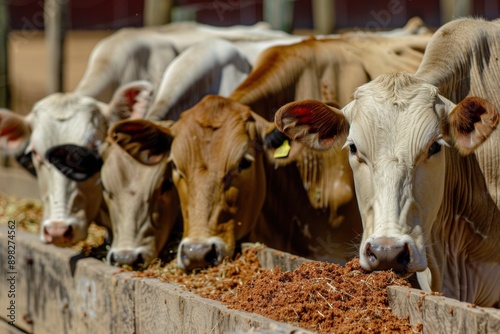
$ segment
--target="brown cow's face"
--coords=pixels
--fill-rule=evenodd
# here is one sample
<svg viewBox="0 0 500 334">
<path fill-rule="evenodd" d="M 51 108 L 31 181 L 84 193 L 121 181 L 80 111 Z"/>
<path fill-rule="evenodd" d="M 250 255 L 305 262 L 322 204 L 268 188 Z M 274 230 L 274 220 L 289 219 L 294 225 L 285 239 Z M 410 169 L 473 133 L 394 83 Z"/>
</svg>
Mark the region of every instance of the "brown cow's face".
<svg viewBox="0 0 500 334">
<path fill-rule="evenodd" d="M 173 166 L 173 179 L 180 197 L 184 223 L 184 235 L 178 251 L 178 266 L 187 270 L 219 264 L 224 257 L 233 255 L 236 241 L 249 234 L 256 222 L 264 200 L 265 184 L 262 155 L 259 145 L 257 121 L 252 115 L 248 107 L 220 97 L 210 96 L 201 101 L 197 106 L 183 113 L 180 119 L 172 128 L 174 139 L 172 144 L 171 159 Z"/>
</svg>

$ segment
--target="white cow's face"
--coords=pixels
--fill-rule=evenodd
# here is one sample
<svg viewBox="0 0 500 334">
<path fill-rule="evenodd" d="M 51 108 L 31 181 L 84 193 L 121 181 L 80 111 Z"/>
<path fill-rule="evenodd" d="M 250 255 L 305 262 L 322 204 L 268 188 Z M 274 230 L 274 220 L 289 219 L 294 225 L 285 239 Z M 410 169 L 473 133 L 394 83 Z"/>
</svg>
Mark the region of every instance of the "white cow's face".
<svg viewBox="0 0 500 334">
<path fill-rule="evenodd" d="M 358 89 L 354 95 L 354 100 L 341 111 L 327 106 L 317 101 L 308 100 L 291 103 L 280 108 L 274 117 L 277 127 L 289 137 L 307 146 L 317 149 L 328 149 L 347 135 L 344 147 L 349 150 L 349 161 L 352 168 L 358 203 L 364 227 L 363 237 L 360 247 L 360 263 L 367 270 L 393 269 L 402 272 L 423 271 L 427 266 L 426 247 L 430 246 L 433 227 L 444 202 L 445 187 L 449 183 L 448 172 L 460 166 L 460 154 L 465 155 L 471 152 L 488 138 L 498 123 L 498 113 L 492 104 L 481 98 L 469 97 L 455 105 L 437 93 L 437 88 L 405 73 L 396 73 L 382 76 Z"/>
<path fill-rule="evenodd" d="M 87 227 L 92 220 L 109 228 L 109 219 L 106 210 L 101 210 L 102 196 L 102 188 L 99 181 L 99 172 L 102 162 L 95 152 L 97 148 L 104 140 L 108 125 L 122 119 L 133 117 L 143 117 L 152 99 L 153 85 L 146 81 L 133 81 L 122 86 L 117 90 L 109 103 L 105 104 L 93 98 L 71 93 L 59 93 L 53 94 L 39 101 L 27 117 L 5 110 L 0 110 L 0 150 L 8 154 L 26 153 L 19 160 L 22 164 L 35 170 L 44 204 L 44 219 L 42 223 L 41 240 L 59 245 L 66 246 L 83 239 L 87 236 Z"/>
<path fill-rule="evenodd" d="M 423 270 L 427 267 L 426 252 L 426 241 L 443 199 L 445 176 L 445 144 L 442 119 L 446 116 L 443 103 L 434 87 L 423 83 L 399 89 L 393 101 L 389 98 L 383 99 L 384 95 L 391 96 L 383 90 L 383 83 L 374 82 L 357 91 L 354 101 L 343 110 L 346 117 L 350 124 L 350 129 L 345 146 L 349 151 L 349 161 L 353 171 L 357 196 L 364 226 L 364 231 L 360 249 L 360 262 L 364 268 L 372 270 L 389 269 L 414 272 Z"/>
<path fill-rule="evenodd" d="M 54 94 L 47 97 L 36 104 L 31 114 L 32 134 L 27 150 L 31 154 L 39 185 L 44 207 L 43 221 L 41 228 L 41 237 L 43 241 L 63 246 L 67 246 L 86 238 L 88 225 L 97 216 L 101 203 L 102 193 L 97 174 L 83 182 L 72 181 L 65 176 L 46 159 L 45 154 L 51 147 L 69 143 L 83 145 L 87 147 L 94 147 L 104 140 L 107 124 L 102 112 L 103 104 L 91 98 L 70 94 Z"/>
</svg>

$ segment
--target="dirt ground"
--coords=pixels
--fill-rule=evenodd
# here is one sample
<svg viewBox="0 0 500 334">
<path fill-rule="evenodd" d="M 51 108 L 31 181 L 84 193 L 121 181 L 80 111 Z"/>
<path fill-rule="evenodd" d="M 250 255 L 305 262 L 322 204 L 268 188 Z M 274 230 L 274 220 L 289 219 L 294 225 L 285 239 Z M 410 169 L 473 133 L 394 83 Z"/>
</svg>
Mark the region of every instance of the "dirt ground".
<svg viewBox="0 0 500 334">
<path fill-rule="evenodd" d="M 46 80 L 48 73 L 48 54 L 43 31 L 14 31 L 9 34 L 9 76 L 11 96 L 11 102 L 10 109 L 21 114 L 27 114 L 31 109 L 34 103 L 47 95 Z M 70 91 L 74 89 L 84 73 L 90 53 L 96 44 L 102 39 L 110 35 L 114 31 L 68 31 L 65 42 L 64 77 L 64 91 Z"/>
</svg>

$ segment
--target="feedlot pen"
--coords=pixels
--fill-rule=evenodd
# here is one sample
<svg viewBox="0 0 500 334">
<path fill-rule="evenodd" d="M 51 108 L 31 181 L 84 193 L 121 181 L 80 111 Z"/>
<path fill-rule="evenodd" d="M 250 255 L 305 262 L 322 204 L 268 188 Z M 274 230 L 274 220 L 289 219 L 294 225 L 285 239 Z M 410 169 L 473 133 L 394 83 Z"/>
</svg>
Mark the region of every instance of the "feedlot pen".
<svg viewBox="0 0 500 334">
<path fill-rule="evenodd" d="M 131 273 L 117 273 L 117 268 L 109 266 L 94 258 L 84 258 L 73 250 L 42 244 L 38 236 L 17 230 L 15 241 L 15 259 L 16 327 L 9 326 L 8 309 L 10 301 L 8 294 L 11 287 L 8 277 L 10 271 L 7 258 L 9 241 L 7 222 L 0 222 L 0 266 L 2 274 L 0 289 L 0 333 L 155 333 L 159 332 L 178 333 L 217 333 L 240 332 L 265 333 L 309 333 L 289 324 L 274 321 L 258 315 L 229 309 L 222 304 L 182 290 L 174 285 L 147 278 L 133 278 Z M 474 307 L 470 304 L 404 287 L 389 287 L 392 311 L 401 317 L 409 316 L 412 324 L 423 324 L 423 333 L 500 333 L 500 310 Z M 11 110 L 25 115 L 30 111 L 34 103 L 47 95 L 45 86 L 47 55 L 43 33 L 39 32 L 15 32 L 11 33 L 9 52 L 10 66 Z M 85 69 L 88 57 L 97 42 L 112 33 L 105 31 L 82 32 L 68 31 L 65 49 L 65 92 L 75 88 Z M 37 187 L 34 179 L 22 170 L 13 162 L 10 168 L 0 167 L 0 193 L 25 197 L 38 197 Z M 270 269 L 279 264 L 284 270 L 293 270 L 301 260 L 294 256 L 265 248 L 259 255 L 262 267 Z"/>
</svg>

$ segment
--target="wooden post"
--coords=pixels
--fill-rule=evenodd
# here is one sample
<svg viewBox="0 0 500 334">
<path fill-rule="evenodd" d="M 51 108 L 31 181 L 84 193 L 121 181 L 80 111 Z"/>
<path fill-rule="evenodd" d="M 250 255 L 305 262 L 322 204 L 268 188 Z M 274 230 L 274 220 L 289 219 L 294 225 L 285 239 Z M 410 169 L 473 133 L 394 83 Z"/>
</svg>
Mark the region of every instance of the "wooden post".
<svg viewBox="0 0 500 334">
<path fill-rule="evenodd" d="M 442 25 L 456 18 L 463 17 L 470 15 L 472 11 L 472 0 L 440 0 L 441 18 L 441 25 Z"/>
<path fill-rule="evenodd" d="M 44 10 L 45 32 L 45 38 L 47 47 L 48 61 L 47 94 L 63 91 L 63 80 L 64 42 L 67 13 L 67 6 L 68 0 L 45 0 Z"/>
<path fill-rule="evenodd" d="M 282 30 L 286 32 L 291 32 L 293 28 L 293 20 L 294 4 L 295 0 L 264 0 L 263 6 L 264 14 L 263 12 L 264 21 L 270 23 L 273 29 Z"/>
<path fill-rule="evenodd" d="M 8 40 L 9 22 L 8 7 L 6 1 L 0 1 L 0 108 L 5 108 L 9 107 L 9 102 L 10 95 L 9 95 L 8 60 Z"/>
<path fill-rule="evenodd" d="M 335 11 L 335 0 L 313 0 L 312 3 L 313 19 L 314 29 L 317 34 L 330 34 L 334 31 L 335 27 L 336 20 Z"/>
<path fill-rule="evenodd" d="M 163 25 L 171 22 L 171 12 L 173 4 L 173 0 L 144 0 L 144 26 L 152 26 Z"/>
</svg>

